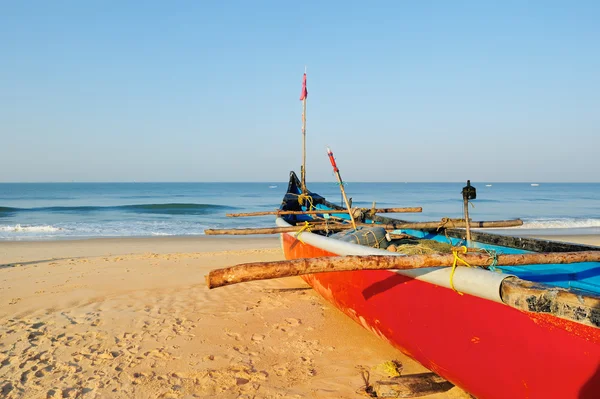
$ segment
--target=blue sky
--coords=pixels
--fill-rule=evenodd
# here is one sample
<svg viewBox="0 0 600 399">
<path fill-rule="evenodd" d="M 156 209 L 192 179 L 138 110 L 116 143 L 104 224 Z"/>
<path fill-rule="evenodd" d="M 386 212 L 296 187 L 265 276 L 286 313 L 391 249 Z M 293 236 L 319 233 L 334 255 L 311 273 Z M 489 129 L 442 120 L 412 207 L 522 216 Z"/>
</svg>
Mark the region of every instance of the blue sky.
<svg viewBox="0 0 600 399">
<path fill-rule="evenodd" d="M 600 181 L 600 2 L 588 1 L 413 1 L 354 2 L 208 1 L 25 1 L 0 3 L 0 182 L 27 181 L 286 181 L 289 170 L 299 171 L 301 160 L 301 103 L 298 99 L 305 64 L 308 68 L 307 181 L 335 181 L 324 149 L 328 144 L 335 153 L 343 178 L 348 181 Z"/>
</svg>

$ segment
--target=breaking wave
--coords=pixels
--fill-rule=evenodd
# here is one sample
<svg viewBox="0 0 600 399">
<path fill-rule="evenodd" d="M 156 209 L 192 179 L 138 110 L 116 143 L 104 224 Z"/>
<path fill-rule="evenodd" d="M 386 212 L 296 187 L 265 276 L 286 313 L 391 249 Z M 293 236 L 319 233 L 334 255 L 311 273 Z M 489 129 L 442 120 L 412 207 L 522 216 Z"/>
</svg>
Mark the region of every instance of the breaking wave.
<svg viewBox="0 0 600 399">
<path fill-rule="evenodd" d="M 600 227 L 600 219 L 590 218 L 581 219 L 565 218 L 555 218 L 553 219 L 540 219 L 524 220 L 524 225 L 520 228 L 529 229 L 564 229 L 585 228 Z"/>
<path fill-rule="evenodd" d="M 117 211 L 147 214 L 192 215 L 200 215 L 219 212 L 230 209 L 237 209 L 234 207 L 224 205 L 206 204 L 182 203 L 167 203 L 163 204 L 142 204 L 130 205 L 108 206 L 59 206 L 49 207 L 27 208 L 0 207 L 0 217 L 3 216 L 13 215 L 17 213 L 42 212 L 83 214 L 96 212 Z"/>
<path fill-rule="evenodd" d="M 57 232 L 62 230 L 62 228 L 52 226 L 48 225 L 38 225 L 24 226 L 20 224 L 14 225 L 8 225 L 0 226 L 0 232 L 19 232 L 28 233 L 26 232 L 33 233 L 50 233 Z"/>
</svg>

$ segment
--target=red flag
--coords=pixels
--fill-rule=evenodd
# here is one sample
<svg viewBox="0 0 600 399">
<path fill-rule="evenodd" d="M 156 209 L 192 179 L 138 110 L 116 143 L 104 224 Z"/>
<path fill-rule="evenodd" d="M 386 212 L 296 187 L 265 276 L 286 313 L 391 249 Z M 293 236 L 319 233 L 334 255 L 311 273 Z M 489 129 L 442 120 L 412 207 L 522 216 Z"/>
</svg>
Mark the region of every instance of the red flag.
<svg viewBox="0 0 600 399">
<path fill-rule="evenodd" d="M 339 170 L 336 164 L 336 162 L 333 154 L 329 147 L 327 147 L 327 152 L 332 166 L 334 170 L 334 172 L 338 172 Z"/>
<path fill-rule="evenodd" d="M 308 94 L 307 89 L 307 84 L 306 86 L 307 80 L 306 72 L 305 74 L 304 72 L 302 86 L 302 90 L 300 98 L 300 100 L 302 100 L 306 99 Z"/>
</svg>

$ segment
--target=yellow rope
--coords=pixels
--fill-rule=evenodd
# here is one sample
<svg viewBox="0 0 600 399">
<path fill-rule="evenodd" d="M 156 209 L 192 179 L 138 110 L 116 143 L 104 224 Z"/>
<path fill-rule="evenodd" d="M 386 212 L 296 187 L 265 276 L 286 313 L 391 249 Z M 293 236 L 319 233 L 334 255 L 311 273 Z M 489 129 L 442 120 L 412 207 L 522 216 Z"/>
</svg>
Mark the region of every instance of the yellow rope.
<svg viewBox="0 0 600 399">
<path fill-rule="evenodd" d="M 310 232 L 311 230 L 311 226 L 308 221 L 306 221 L 304 226 L 297 232 L 295 238 L 301 242 L 303 244 L 305 244 L 300 237 L 301 234 L 305 231 Z"/>
<path fill-rule="evenodd" d="M 458 256 L 457 250 L 453 249 L 452 251 L 454 258 L 451 272 L 450 277 L 450 285 L 452 289 L 453 290 L 459 294 L 462 295 L 464 294 L 460 292 L 454 287 L 453 278 L 456 268 L 458 262 L 462 263 L 464 266 L 471 267 L 469 264 Z M 461 246 L 463 253 L 467 253 L 467 247 L 465 246 Z"/>
<path fill-rule="evenodd" d="M 304 194 L 298 194 L 298 202 L 301 207 L 306 199 L 307 203 L 308 201 L 309 206 L 307 210 L 311 211 L 309 210 L 315 209 L 314 202 L 313 204 L 313 199 L 310 195 L 302 193 Z"/>
</svg>

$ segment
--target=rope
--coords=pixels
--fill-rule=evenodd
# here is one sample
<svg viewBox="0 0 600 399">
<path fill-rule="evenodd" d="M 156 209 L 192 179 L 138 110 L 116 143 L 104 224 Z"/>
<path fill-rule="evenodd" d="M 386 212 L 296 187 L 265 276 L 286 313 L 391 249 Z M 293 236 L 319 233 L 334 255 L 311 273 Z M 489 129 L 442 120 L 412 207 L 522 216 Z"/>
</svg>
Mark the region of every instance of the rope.
<svg viewBox="0 0 600 399">
<path fill-rule="evenodd" d="M 341 181 L 341 177 L 339 182 L 333 182 L 340 187 L 340 191 L 341 191 L 346 184 L 346 182 Z M 340 198 L 340 202 L 341 206 L 344 206 L 344 202 L 343 193 L 340 192 Z M 331 173 L 335 176 L 336 176 L 336 173 L 335 172 Z"/>
<path fill-rule="evenodd" d="M 385 234 L 380 238 L 377 237 L 376 231 L 369 228 L 358 227 L 357 230 L 348 230 L 340 234 L 344 236 L 353 237 L 356 241 L 356 243 L 368 246 L 374 248 L 382 248 L 382 243 L 387 240 Z M 372 239 L 367 238 L 372 236 Z"/>
<path fill-rule="evenodd" d="M 295 238 L 303 244 L 305 244 L 300 237 L 303 232 L 305 231 L 310 232 L 311 230 L 311 225 L 306 221 L 304 226 L 297 232 Z"/>
<path fill-rule="evenodd" d="M 456 268 L 458 262 L 462 263 L 464 266 L 471 267 L 467 262 L 460 258 L 458 256 L 457 250 L 453 249 L 452 251 L 454 258 L 452 266 L 452 268 L 450 276 L 450 283 L 451 289 L 458 293 L 458 294 L 462 295 L 464 294 L 460 292 L 454 287 L 453 278 Z M 465 246 L 461 246 L 463 253 L 467 253 L 467 247 Z"/>
<path fill-rule="evenodd" d="M 469 200 L 467 200 L 467 204 L 469 204 L 466 206 L 471 205 L 472 208 L 475 208 L 475 206 L 473 202 Z M 463 214 L 463 219 L 467 220 L 466 219 L 466 215 L 464 210 L 463 208 L 462 216 Z"/>
<path fill-rule="evenodd" d="M 492 260 L 492 262 L 490 266 L 486 267 L 486 269 L 487 269 L 494 272 L 501 272 L 500 270 L 496 268 L 498 264 L 498 255 L 496 251 L 492 250 L 482 249 L 482 251 L 488 254 Z"/>
<path fill-rule="evenodd" d="M 309 211 L 316 208 L 315 207 L 313 202 L 313 198 L 308 194 L 304 194 L 304 193 L 298 195 L 298 202 L 300 206 L 302 206 L 305 200 L 309 205 L 308 209 Z"/>
<path fill-rule="evenodd" d="M 460 246 L 464 245 L 464 240 L 460 240 L 456 245 L 452 242 L 452 239 L 448 236 L 448 232 L 447 229 L 444 229 L 444 233 L 447 240 L 450 246 Z"/>
<path fill-rule="evenodd" d="M 379 241 L 377 240 L 377 236 L 375 234 L 372 230 L 368 230 L 366 236 L 365 234 L 365 239 L 368 235 L 372 235 L 374 239 L 375 243 L 375 248 L 379 248 Z"/>
<path fill-rule="evenodd" d="M 369 230 L 368 233 L 372 234 L 374 238 L 375 242 L 376 243 L 372 246 L 375 248 L 382 248 L 381 245 L 382 242 L 386 241 L 386 237 L 385 235 L 380 238 L 382 239 L 377 239 L 377 237 L 374 231 L 373 230 Z"/>
<path fill-rule="evenodd" d="M 454 223 L 453 222 L 450 218 L 445 217 L 443 218 L 442 218 L 436 230 L 436 232 L 443 228 L 446 228 L 447 223 L 453 225 L 450 227 L 454 227 Z"/>
</svg>

